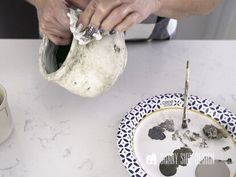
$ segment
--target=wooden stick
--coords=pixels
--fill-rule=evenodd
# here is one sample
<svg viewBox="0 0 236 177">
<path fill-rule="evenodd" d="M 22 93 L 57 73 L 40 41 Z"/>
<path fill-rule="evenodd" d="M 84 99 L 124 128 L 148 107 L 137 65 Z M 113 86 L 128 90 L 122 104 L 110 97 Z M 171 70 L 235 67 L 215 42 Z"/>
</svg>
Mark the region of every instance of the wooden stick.
<svg viewBox="0 0 236 177">
<path fill-rule="evenodd" d="M 184 129 L 188 127 L 187 124 L 187 107 L 188 103 L 189 91 L 189 61 L 187 61 L 186 66 L 186 73 L 185 84 L 184 99 L 184 104 L 183 113 L 182 124 L 182 128 Z"/>
</svg>

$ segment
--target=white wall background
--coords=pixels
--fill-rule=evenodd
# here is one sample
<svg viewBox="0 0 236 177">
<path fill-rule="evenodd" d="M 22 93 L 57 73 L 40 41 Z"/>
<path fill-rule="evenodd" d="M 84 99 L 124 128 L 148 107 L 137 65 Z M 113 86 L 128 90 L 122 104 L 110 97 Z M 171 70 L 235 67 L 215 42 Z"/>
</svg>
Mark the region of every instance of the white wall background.
<svg viewBox="0 0 236 177">
<path fill-rule="evenodd" d="M 222 0 L 221 4 L 209 15 L 207 16 L 200 16 L 188 17 L 182 20 L 180 20 L 178 24 L 177 39 L 236 39 L 236 0 Z"/>
</svg>

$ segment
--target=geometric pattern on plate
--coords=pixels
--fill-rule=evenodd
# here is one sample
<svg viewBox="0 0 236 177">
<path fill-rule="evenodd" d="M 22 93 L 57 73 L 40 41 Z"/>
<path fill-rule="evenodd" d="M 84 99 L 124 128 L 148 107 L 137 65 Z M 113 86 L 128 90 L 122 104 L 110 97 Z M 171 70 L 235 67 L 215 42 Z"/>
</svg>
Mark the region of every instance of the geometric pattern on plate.
<svg viewBox="0 0 236 177">
<path fill-rule="evenodd" d="M 134 154 L 132 144 L 133 137 L 136 129 L 140 121 L 151 113 L 152 113 L 158 110 L 168 108 L 183 107 L 184 101 L 183 94 L 179 93 L 169 93 L 158 96 L 156 96 L 147 99 L 139 103 L 129 111 L 121 121 L 118 129 L 117 136 L 117 144 L 120 157 L 123 164 L 128 171 L 131 177 L 148 177 L 148 175 L 142 168 L 139 164 Z M 235 140 L 236 138 L 236 116 L 225 108 L 207 99 L 203 99 L 197 96 L 189 95 L 188 110 L 194 110 L 210 117 L 214 119 L 226 129 Z"/>
</svg>

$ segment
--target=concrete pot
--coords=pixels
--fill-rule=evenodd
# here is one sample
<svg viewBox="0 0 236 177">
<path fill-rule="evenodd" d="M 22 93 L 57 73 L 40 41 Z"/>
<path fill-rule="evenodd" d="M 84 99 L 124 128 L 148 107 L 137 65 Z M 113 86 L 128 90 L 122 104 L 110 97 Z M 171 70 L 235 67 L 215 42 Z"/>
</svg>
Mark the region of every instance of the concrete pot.
<svg viewBox="0 0 236 177">
<path fill-rule="evenodd" d="M 79 95 L 83 97 L 94 97 L 102 94 L 106 91 L 113 86 L 117 79 L 122 73 L 126 65 L 127 59 L 127 51 L 126 47 L 123 33 L 115 33 L 117 34 L 104 36 L 100 41 L 93 41 L 86 45 L 79 45 L 77 40 L 73 39 L 71 45 L 65 47 L 57 46 L 50 42 L 46 36 L 44 36 L 40 49 L 40 54 L 39 61 L 40 71 L 44 78 L 48 80 L 56 83 L 73 93 Z"/>
</svg>

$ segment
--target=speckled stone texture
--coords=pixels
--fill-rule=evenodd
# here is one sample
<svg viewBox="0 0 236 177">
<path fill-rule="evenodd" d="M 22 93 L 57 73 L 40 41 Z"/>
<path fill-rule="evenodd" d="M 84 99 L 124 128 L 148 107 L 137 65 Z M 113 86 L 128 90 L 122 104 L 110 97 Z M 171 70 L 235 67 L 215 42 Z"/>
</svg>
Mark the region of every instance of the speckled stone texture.
<svg viewBox="0 0 236 177">
<path fill-rule="evenodd" d="M 113 86 L 117 79 L 122 73 L 126 65 L 127 59 L 127 49 L 125 44 L 124 35 L 123 33 L 117 33 L 113 35 L 105 36 L 101 41 L 94 41 L 90 43 L 85 46 L 79 45 L 77 40 L 73 39 L 69 52 L 63 64 L 58 68 L 55 54 L 58 48 L 58 47 L 48 40 L 48 38 L 44 36 L 43 41 L 40 48 L 40 53 L 39 62 L 40 70 L 44 78 L 48 80 L 56 83 L 73 93 L 79 95 L 83 97 L 94 97 L 102 94 L 106 91 Z"/>
</svg>

